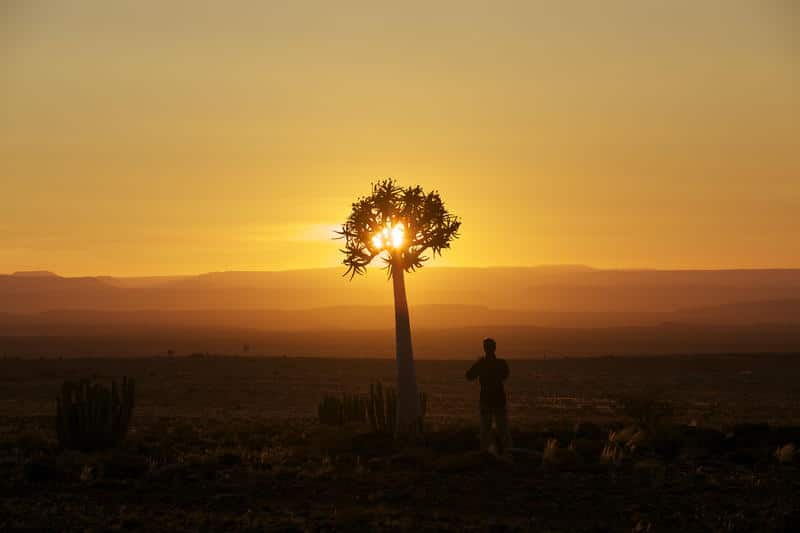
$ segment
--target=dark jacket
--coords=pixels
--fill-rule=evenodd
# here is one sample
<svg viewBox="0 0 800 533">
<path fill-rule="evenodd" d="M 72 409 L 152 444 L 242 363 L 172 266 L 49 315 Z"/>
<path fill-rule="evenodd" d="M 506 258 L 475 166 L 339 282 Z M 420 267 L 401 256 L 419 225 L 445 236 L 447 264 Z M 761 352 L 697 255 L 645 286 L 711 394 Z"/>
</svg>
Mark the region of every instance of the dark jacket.
<svg viewBox="0 0 800 533">
<path fill-rule="evenodd" d="M 479 378 L 481 387 L 480 398 L 481 407 L 496 408 L 504 408 L 506 405 L 506 396 L 503 383 L 507 378 L 509 374 L 509 369 L 505 360 L 494 357 L 483 357 L 476 361 L 466 373 L 466 378 L 471 381 Z"/>
</svg>

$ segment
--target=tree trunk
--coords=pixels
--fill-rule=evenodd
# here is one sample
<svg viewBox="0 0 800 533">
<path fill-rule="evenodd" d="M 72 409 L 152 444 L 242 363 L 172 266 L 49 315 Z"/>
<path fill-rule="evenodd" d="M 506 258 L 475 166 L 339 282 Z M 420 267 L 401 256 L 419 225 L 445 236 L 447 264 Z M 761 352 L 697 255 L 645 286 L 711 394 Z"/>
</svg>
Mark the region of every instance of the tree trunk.
<svg viewBox="0 0 800 533">
<path fill-rule="evenodd" d="M 397 435 L 412 435 L 418 431 L 418 424 L 420 408 L 411 337 L 409 313 L 404 280 L 404 269 L 397 263 L 392 273 L 394 294 L 397 373 L 397 427 L 395 431 Z"/>
</svg>

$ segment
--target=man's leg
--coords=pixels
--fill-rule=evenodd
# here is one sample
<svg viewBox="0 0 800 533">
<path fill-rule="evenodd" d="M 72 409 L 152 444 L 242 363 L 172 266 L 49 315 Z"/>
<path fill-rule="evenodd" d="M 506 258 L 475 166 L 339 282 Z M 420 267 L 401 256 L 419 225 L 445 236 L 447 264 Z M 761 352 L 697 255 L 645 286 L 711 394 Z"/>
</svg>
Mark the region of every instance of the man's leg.
<svg viewBox="0 0 800 533">
<path fill-rule="evenodd" d="M 500 408 L 494 410 L 498 434 L 501 448 L 500 453 L 506 453 L 512 446 L 512 441 L 509 428 L 507 412 L 506 408 Z"/>
<path fill-rule="evenodd" d="M 482 452 L 488 451 L 490 445 L 492 440 L 492 410 L 482 405 L 480 408 L 480 446 Z"/>
</svg>

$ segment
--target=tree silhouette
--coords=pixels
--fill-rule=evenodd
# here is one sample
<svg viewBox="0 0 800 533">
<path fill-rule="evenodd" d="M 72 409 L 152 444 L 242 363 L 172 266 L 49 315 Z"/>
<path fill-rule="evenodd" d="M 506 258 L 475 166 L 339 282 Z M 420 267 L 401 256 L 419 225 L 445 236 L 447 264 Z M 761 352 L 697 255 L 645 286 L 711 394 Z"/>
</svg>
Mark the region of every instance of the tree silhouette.
<svg viewBox="0 0 800 533">
<path fill-rule="evenodd" d="M 347 268 L 345 275 L 351 278 L 366 273 L 367 267 L 376 257 L 382 259 L 389 276 L 393 281 L 395 313 L 397 374 L 397 434 L 414 433 L 418 428 L 419 405 L 404 274 L 422 267 L 429 258 L 441 254 L 457 236 L 461 223 L 458 218 L 447 211 L 437 191 L 425 193 L 421 186 L 401 187 L 394 179 L 385 179 L 373 184 L 371 194 L 358 199 L 352 206 L 351 212 L 338 234 L 345 242 L 343 263 Z"/>
</svg>

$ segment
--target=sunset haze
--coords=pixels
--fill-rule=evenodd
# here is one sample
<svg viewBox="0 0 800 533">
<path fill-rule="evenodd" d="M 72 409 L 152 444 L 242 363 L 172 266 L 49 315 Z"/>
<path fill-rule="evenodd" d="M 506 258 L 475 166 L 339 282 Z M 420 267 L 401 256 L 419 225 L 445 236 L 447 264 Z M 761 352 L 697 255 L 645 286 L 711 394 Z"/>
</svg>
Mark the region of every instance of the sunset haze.
<svg viewBox="0 0 800 533">
<path fill-rule="evenodd" d="M 332 267 L 342 261 L 332 232 L 343 222 L 355 197 L 369 192 L 370 182 L 386 177 L 440 191 L 449 209 L 464 220 L 461 239 L 436 265 L 464 267 L 503 265 L 584 264 L 602 268 L 800 268 L 800 92 L 798 10 L 786 1 L 629 2 L 407 2 L 393 5 L 371 2 L 5 2 L 0 9 L 0 114 L 0 273 L 44 268 L 65 275 L 145 275 Z"/>
</svg>

